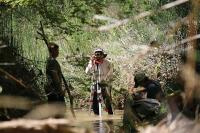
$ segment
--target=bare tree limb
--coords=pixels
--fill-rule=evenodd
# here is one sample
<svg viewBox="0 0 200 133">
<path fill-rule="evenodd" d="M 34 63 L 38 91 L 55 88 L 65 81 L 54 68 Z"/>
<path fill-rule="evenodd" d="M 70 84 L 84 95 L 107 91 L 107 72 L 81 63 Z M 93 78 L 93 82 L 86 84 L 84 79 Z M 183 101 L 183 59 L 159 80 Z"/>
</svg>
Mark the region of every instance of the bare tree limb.
<svg viewBox="0 0 200 133">
<path fill-rule="evenodd" d="M 94 15 L 93 19 L 97 19 L 111 22 L 111 23 L 115 23 L 116 22 L 120 20 L 116 19 L 106 16 L 100 15 Z"/>
<path fill-rule="evenodd" d="M 20 80 L 19 80 L 15 77 L 10 74 L 4 70 L 0 68 L 0 73 L 4 74 L 5 75 L 9 78 L 16 82 L 17 83 L 25 88 L 29 88 Z"/>
<path fill-rule="evenodd" d="M 41 26 L 39 30 L 42 32 L 38 32 L 40 31 L 36 32 L 42 37 L 47 47 L 48 47 L 48 39 L 46 35 L 45 34 L 42 22 L 40 20 L 40 26 Z"/>
<path fill-rule="evenodd" d="M 0 66 L 5 66 L 16 65 L 16 63 L 12 63 L 2 62 L 4 63 L 0 63 Z"/>
</svg>

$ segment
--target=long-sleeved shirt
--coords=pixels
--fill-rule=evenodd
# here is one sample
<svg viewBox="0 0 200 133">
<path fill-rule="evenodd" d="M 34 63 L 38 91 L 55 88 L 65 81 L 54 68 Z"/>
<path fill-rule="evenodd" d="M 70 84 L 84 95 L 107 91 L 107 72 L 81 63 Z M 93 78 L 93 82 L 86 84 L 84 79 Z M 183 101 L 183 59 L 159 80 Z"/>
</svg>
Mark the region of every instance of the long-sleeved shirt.
<svg viewBox="0 0 200 133">
<path fill-rule="evenodd" d="M 98 80 L 99 82 L 103 81 L 107 81 L 112 77 L 113 73 L 113 69 L 112 65 L 108 60 L 104 59 L 102 63 L 98 64 L 98 65 L 94 63 L 90 60 L 87 67 L 86 68 L 85 72 L 88 73 L 92 73 L 93 75 L 93 80 Z"/>
</svg>

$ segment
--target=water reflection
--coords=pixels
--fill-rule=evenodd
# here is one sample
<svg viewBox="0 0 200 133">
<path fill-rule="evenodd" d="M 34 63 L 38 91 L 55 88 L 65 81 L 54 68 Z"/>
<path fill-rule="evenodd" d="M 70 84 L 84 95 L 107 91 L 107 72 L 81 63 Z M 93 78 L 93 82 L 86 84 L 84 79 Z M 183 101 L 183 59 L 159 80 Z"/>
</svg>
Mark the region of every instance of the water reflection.
<svg viewBox="0 0 200 133">
<path fill-rule="evenodd" d="M 101 121 L 103 120 L 99 120 L 95 121 L 92 123 L 93 127 L 93 131 L 96 133 L 114 133 L 121 132 L 121 128 L 122 122 L 121 120 L 107 120 Z"/>
<path fill-rule="evenodd" d="M 107 132 L 105 126 L 103 125 L 103 121 L 101 120 L 97 121 L 96 120 L 93 124 L 94 131 L 97 133 L 103 133 Z"/>
<path fill-rule="evenodd" d="M 108 115 L 107 112 L 102 112 L 102 117 L 97 116 L 93 114 L 88 114 L 88 112 L 83 110 L 76 110 L 76 117 L 75 121 L 72 117 L 68 116 L 70 118 L 76 122 L 78 126 L 82 127 L 87 128 L 94 131 L 94 133 L 122 133 L 121 126 L 122 128 L 122 119 L 123 111 L 119 110 L 115 110 L 115 114 L 113 115 Z"/>
</svg>

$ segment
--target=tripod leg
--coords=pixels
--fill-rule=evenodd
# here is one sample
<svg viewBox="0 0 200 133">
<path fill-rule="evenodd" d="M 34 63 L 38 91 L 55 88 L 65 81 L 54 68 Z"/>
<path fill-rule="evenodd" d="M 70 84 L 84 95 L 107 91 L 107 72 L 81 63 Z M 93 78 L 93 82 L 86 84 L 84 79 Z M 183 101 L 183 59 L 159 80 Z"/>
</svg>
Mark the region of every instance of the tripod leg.
<svg viewBox="0 0 200 133">
<path fill-rule="evenodd" d="M 99 113 L 101 117 L 102 113 L 102 106 L 103 100 L 102 89 L 100 87 L 101 91 L 102 92 L 98 93 L 98 97 L 99 109 Z"/>
<path fill-rule="evenodd" d="M 90 102 L 89 105 L 90 103 L 89 108 L 89 114 L 91 114 L 91 112 L 93 101 L 94 91 L 92 86 L 91 89 L 90 97 L 89 102 Z"/>
</svg>

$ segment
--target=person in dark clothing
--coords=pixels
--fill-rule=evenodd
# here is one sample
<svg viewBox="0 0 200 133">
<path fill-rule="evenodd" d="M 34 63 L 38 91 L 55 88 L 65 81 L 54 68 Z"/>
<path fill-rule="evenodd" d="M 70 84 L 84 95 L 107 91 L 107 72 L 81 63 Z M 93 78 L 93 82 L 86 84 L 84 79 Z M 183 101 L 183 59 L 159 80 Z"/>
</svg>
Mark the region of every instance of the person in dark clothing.
<svg viewBox="0 0 200 133">
<path fill-rule="evenodd" d="M 163 97 L 163 92 L 162 92 L 160 83 L 159 82 L 148 78 L 144 73 L 140 72 L 135 74 L 134 81 L 135 83 L 133 87 L 129 89 L 129 94 L 126 96 L 124 105 L 124 109 L 123 122 L 124 128 L 126 132 L 135 131 L 136 131 L 135 124 L 135 123 L 143 121 L 145 119 L 149 119 L 148 116 L 152 117 L 156 115 L 160 108 L 160 102 L 162 95 Z"/>
<path fill-rule="evenodd" d="M 133 89 L 133 92 L 136 92 L 132 94 L 135 95 L 138 93 L 146 93 L 146 98 L 157 99 L 157 100 L 161 100 L 161 97 L 163 94 L 160 83 L 158 81 L 150 79 L 142 72 L 138 72 L 138 74 L 137 72 L 134 78 L 135 85 Z"/>
<path fill-rule="evenodd" d="M 51 42 L 51 43 L 48 44 L 49 56 L 48 60 L 47 58 L 46 70 L 47 80 L 48 84 L 46 90 L 45 89 L 48 98 L 48 102 L 60 102 L 64 103 L 65 102 L 64 95 L 64 90 L 62 88 L 62 75 L 61 68 L 57 60 L 55 59 L 58 57 L 59 53 L 59 48 L 57 44 Z"/>
</svg>

